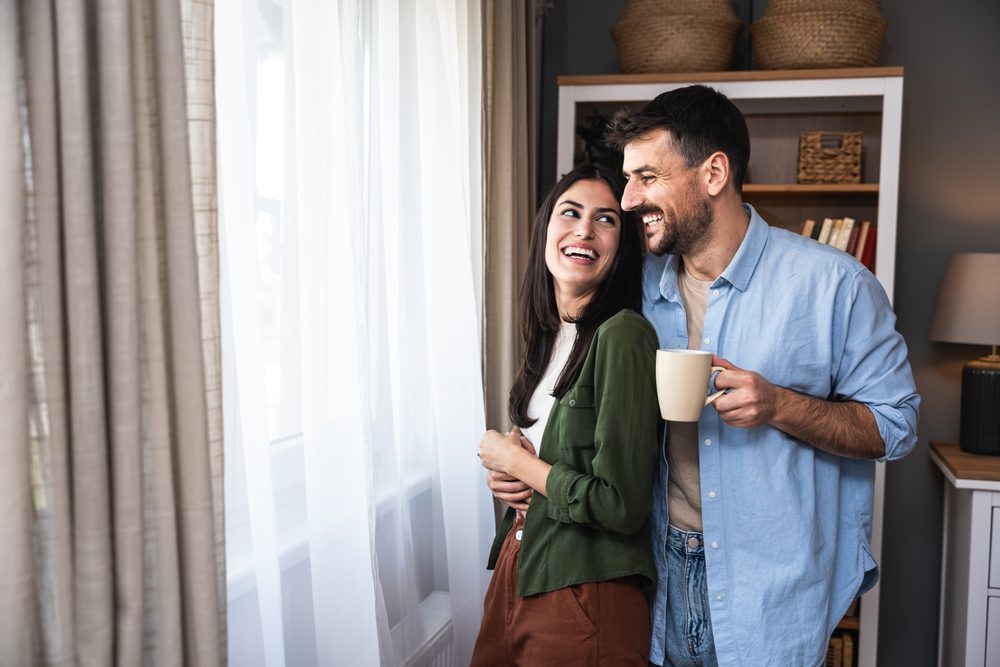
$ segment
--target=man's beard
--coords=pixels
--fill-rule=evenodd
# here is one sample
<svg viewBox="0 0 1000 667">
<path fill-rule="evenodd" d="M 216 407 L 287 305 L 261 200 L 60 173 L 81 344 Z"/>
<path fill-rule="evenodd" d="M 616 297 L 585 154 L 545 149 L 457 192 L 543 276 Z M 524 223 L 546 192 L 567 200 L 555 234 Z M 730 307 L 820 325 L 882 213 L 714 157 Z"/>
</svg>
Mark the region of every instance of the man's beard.
<svg viewBox="0 0 1000 667">
<path fill-rule="evenodd" d="M 692 187 L 683 203 L 683 211 L 675 207 L 672 219 L 668 220 L 665 214 L 659 234 L 648 239 L 650 251 L 659 257 L 666 254 L 691 255 L 701 250 L 707 242 L 713 221 L 713 213 L 708 200 L 698 196 Z"/>
</svg>

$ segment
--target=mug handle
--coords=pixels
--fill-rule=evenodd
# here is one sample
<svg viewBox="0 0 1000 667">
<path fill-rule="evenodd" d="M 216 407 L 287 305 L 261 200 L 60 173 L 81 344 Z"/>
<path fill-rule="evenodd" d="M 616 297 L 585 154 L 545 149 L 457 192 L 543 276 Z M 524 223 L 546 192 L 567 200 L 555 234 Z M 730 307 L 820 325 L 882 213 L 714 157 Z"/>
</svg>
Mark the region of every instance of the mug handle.
<svg viewBox="0 0 1000 667">
<path fill-rule="evenodd" d="M 706 397 L 704 405 L 707 406 L 715 401 L 716 399 L 725 394 L 730 390 L 728 388 L 726 389 L 720 390 Z M 719 372 L 726 370 L 725 368 L 718 366 L 711 366 L 710 375 Z"/>
</svg>

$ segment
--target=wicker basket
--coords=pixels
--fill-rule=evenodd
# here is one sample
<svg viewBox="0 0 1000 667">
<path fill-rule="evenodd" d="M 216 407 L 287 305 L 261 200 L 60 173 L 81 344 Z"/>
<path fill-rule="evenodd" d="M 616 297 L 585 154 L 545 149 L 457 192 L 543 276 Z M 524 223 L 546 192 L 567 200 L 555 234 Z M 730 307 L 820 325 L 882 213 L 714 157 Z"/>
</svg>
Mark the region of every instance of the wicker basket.
<svg viewBox="0 0 1000 667">
<path fill-rule="evenodd" d="M 610 29 L 617 46 L 620 67 L 623 73 L 703 72 L 727 70 L 732 63 L 736 38 L 743 24 L 734 15 L 710 16 L 695 14 L 672 14 L 646 17 L 640 19 L 620 21 Z"/>
<path fill-rule="evenodd" d="M 877 65 L 881 41 L 887 24 L 880 14 L 877 0 L 770 0 L 761 19 L 751 25 L 750 32 L 757 66 L 762 69 L 798 69 L 856 67 L 868 67 Z"/>
<path fill-rule="evenodd" d="M 798 170 L 798 182 L 804 184 L 820 184 L 861 183 L 861 166 L 862 132 L 832 132 L 816 131 L 802 134 L 800 138 Z"/>
</svg>

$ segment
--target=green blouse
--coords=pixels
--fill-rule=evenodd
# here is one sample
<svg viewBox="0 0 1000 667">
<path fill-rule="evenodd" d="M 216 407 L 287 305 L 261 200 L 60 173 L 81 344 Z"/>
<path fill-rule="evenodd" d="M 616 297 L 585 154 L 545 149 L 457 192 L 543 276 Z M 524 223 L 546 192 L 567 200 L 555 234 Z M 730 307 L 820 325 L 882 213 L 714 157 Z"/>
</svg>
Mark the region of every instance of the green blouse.
<svg viewBox="0 0 1000 667">
<path fill-rule="evenodd" d="M 603 581 L 634 575 L 642 576 L 650 588 L 656 576 L 648 524 L 652 504 L 653 478 L 658 456 L 657 429 L 659 417 L 655 385 L 655 352 L 658 345 L 654 330 L 640 314 L 624 309 L 599 326 L 575 386 L 554 403 L 543 436 L 542 459 L 553 465 L 546 481 L 547 497 L 534 492 L 525 520 L 520 550 L 518 592 L 522 597 L 581 583 Z M 493 569 L 503 542 L 514 521 L 515 511 L 508 508 L 492 547 L 488 568 Z"/>
</svg>

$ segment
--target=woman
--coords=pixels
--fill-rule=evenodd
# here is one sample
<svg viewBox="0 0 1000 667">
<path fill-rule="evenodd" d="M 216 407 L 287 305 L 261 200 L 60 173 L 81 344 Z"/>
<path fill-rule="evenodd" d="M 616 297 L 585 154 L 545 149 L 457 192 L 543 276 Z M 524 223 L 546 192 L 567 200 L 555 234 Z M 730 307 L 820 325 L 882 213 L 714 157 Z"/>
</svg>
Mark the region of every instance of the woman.
<svg viewBox="0 0 1000 667">
<path fill-rule="evenodd" d="M 522 331 L 527 345 L 509 400 L 510 418 L 517 427 L 509 434 L 487 431 L 478 451 L 497 497 L 510 504 L 493 546 L 488 567 L 495 570 L 484 604 L 484 615 L 472 661 L 472 665 L 632 664 L 645 666 L 649 643 L 648 609 L 644 591 L 656 581 L 647 520 L 652 504 L 652 478 L 657 459 L 656 426 L 658 422 L 654 373 L 656 335 L 640 314 L 642 258 L 638 225 L 631 216 L 623 216 L 620 207 L 621 189 L 614 178 L 602 170 L 586 164 L 565 175 L 545 199 L 535 220 L 530 247 L 530 264 L 521 293 Z M 530 486 L 530 504 L 516 502 L 526 496 L 501 490 L 522 488 Z"/>
</svg>

